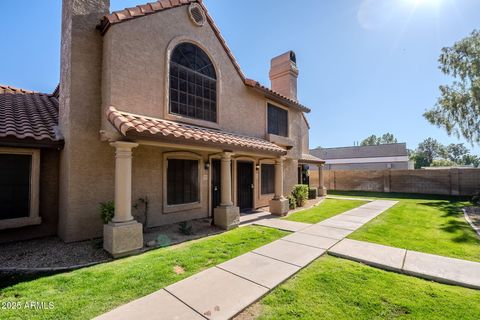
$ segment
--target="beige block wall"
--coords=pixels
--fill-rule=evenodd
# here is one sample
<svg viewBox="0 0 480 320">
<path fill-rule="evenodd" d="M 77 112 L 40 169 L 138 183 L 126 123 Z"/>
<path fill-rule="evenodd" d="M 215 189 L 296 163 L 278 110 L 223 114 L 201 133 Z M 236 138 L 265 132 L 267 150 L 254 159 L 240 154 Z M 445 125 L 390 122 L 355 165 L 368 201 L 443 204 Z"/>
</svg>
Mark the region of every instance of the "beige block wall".
<svg viewBox="0 0 480 320">
<path fill-rule="evenodd" d="M 348 171 L 336 170 L 325 171 L 325 184 L 328 189 L 350 191 L 354 190 L 361 191 L 392 192 L 450 195 L 461 195 L 468 196 L 480 191 L 480 169 L 441 169 L 437 170 L 356 170 Z M 310 182 L 318 183 L 318 174 L 314 171 L 310 171 Z"/>
</svg>

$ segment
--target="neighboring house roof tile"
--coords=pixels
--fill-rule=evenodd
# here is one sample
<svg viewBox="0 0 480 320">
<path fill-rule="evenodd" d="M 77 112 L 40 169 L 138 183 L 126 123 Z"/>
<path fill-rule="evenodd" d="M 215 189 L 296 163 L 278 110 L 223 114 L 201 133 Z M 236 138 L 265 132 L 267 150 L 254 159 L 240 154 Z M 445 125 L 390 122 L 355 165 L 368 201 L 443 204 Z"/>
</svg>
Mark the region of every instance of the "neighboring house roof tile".
<svg viewBox="0 0 480 320">
<path fill-rule="evenodd" d="M 58 99 L 51 95 L 23 89 L 15 88 L 10 86 L 0 85 L 0 138 L 33 139 L 37 141 L 52 141 L 57 142 L 63 140 L 57 135 L 58 117 Z"/>
<path fill-rule="evenodd" d="M 299 158 L 299 163 L 316 164 L 321 164 L 325 163 L 325 161 L 321 159 L 310 154 L 302 154 L 302 156 L 300 160 Z"/>
<path fill-rule="evenodd" d="M 207 144 L 224 148 L 241 149 L 246 149 L 271 153 L 282 154 L 286 154 L 286 150 L 283 148 L 263 139 L 235 134 L 224 131 L 206 128 L 160 119 L 133 114 L 118 110 L 114 107 L 110 107 L 107 111 L 107 117 L 110 122 L 122 135 L 126 136 L 130 134 L 157 137 L 164 137 L 170 140 L 188 142 Z"/>
<path fill-rule="evenodd" d="M 139 5 L 133 8 L 129 8 L 113 12 L 104 16 L 99 26 L 99 28 L 104 35 L 111 25 L 131 20 L 131 19 L 144 16 L 191 3 L 196 2 L 201 6 L 205 12 L 207 20 L 219 41 L 235 68 L 240 77 L 246 86 L 254 88 L 269 97 L 287 105 L 299 108 L 302 112 L 310 112 L 310 109 L 304 106 L 297 101 L 289 98 L 277 92 L 276 92 L 254 80 L 246 78 L 232 52 L 228 46 L 225 40 L 222 36 L 219 29 L 209 14 L 207 9 L 203 4 L 201 0 L 161 0 L 143 5 Z"/>
</svg>

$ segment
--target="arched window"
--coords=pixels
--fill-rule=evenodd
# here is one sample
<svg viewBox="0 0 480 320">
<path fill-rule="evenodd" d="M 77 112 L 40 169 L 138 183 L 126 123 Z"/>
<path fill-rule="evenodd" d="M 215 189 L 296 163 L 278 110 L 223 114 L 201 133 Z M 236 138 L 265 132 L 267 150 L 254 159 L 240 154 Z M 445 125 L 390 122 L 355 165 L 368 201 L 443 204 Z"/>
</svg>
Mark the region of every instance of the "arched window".
<svg viewBox="0 0 480 320">
<path fill-rule="evenodd" d="M 170 113 L 179 115 L 191 118 L 215 122 L 217 118 L 216 99 L 216 73 L 211 61 L 204 51 L 192 43 L 181 43 L 175 47 L 171 56 L 170 65 Z"/>
</svg>

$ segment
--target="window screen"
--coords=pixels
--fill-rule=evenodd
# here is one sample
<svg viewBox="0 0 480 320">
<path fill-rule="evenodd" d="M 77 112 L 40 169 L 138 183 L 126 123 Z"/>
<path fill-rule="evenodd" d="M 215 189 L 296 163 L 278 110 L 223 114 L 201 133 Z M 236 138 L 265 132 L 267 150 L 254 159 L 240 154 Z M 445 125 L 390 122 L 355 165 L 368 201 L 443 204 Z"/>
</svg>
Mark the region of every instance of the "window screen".
<svg viewBox="0 0 480 320">
<path fill-rule="evenodd" d="M 261 194 L 269 194 L 274 193 L 275 175 L 275 169 L 273 164 L 262 164 L 261 167 Z"/>
<path fill-rule="evenodd" d="M 198 160 L 168 159 L 167 176 L 167 204 L 172 205 L 199 202 L 199 187 L 198 183 L 199 179 L 198 172 Z"/>
<path fill-rule="evenodd" d="M 268 104 L 268 133 L 283 136 L 288 137 L 288 111 L 284 109 Z"/>
<path fill-rule="evenodd" d="M 176 46 L 172 54 L 170 64 L 170 113 L 179 115 L 191 118 L 215 122 L 217 118 L 216 97 L 216 74 L 212 62 L 203 50 L 191 43 L 183 43 Z"/>
<path fill-rule="evenodd" d="M 29 217 L 30 207 L 30 181 L 32 157 L 28 155 L 0 154 L 0 219 L 8 219 L 25 217 Z"/>
</svg>

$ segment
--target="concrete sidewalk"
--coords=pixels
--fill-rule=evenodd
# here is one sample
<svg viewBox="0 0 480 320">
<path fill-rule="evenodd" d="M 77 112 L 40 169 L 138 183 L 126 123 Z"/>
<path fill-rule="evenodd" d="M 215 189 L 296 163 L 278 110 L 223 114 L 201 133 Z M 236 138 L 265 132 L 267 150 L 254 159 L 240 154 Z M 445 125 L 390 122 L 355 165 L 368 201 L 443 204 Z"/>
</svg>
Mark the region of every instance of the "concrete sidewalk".
<svg viewBox="0 0 480 320">
<path fill-rule="evenodd" d="M 348 239 L 343 239 L 327 251 L 328 253 L 335 256 L 361 262 L 376 267 L 427 279 L 436 281 L 442 283 L 457 285 L 475 289 L 480 289 L 480 263 L 476 262 L 452 258 L 391 247 L 378 244 Z"/>
<path fill-rule="evenodd" d="M 338 215 L 314 225 L 278 219 L 253 219 L 255 224 L 286 230 L 295 231 L 291 235 L 263 246 L 219 265 L 208 269 L 151 294 L 126 304 L 96 318 L 104 320 L 112 319 L 229 319 L 234 316 L 266 294 L 271 290 L 319 257 L 350 233 L 394 205 L 395 201 L 386 202 L 382 200 L 374 206 L 364 208 L 360 207 Z"/>
</svg>

